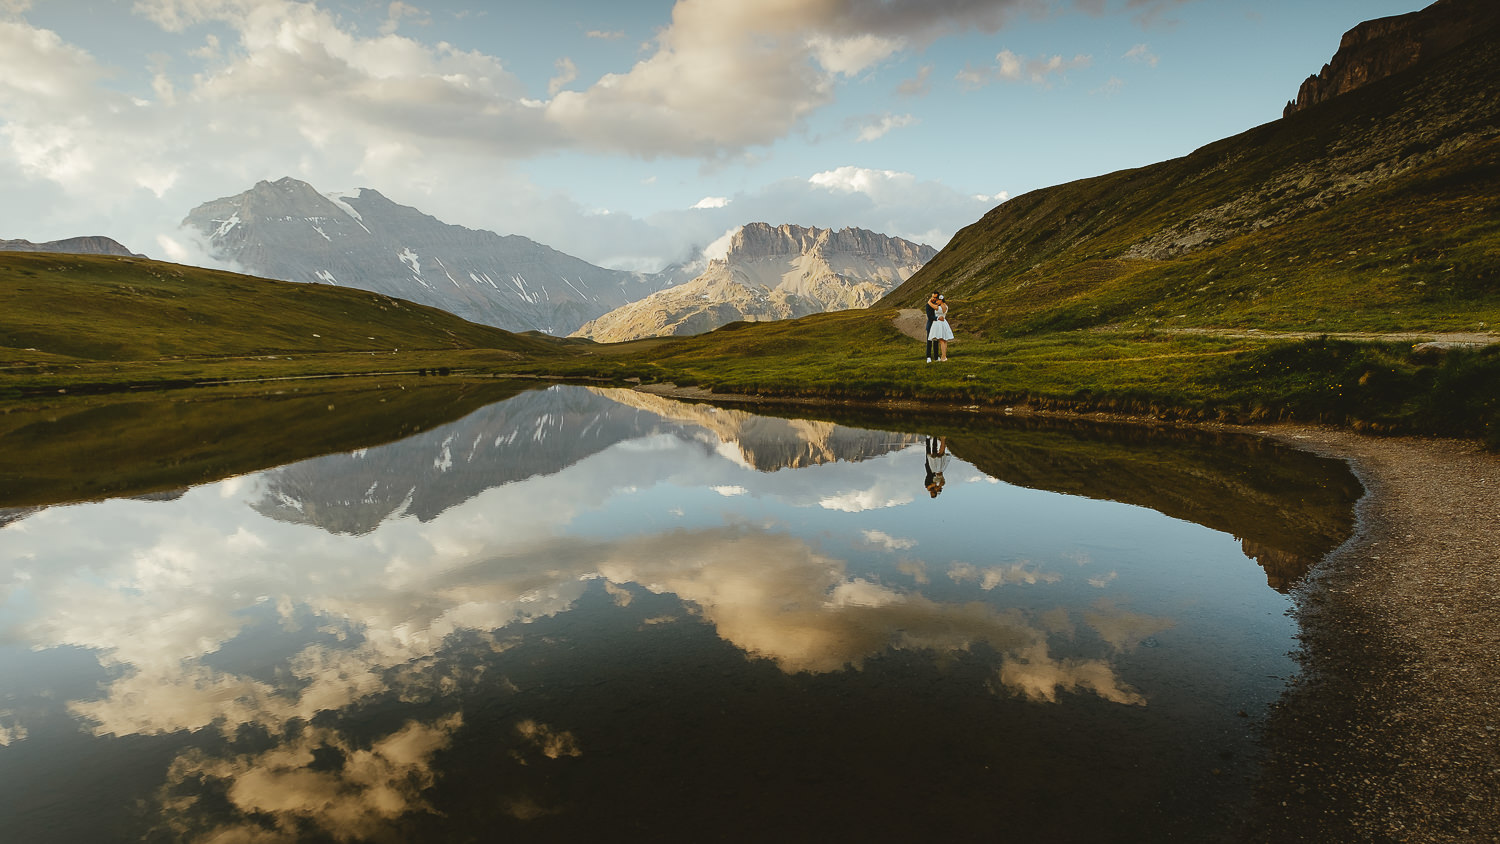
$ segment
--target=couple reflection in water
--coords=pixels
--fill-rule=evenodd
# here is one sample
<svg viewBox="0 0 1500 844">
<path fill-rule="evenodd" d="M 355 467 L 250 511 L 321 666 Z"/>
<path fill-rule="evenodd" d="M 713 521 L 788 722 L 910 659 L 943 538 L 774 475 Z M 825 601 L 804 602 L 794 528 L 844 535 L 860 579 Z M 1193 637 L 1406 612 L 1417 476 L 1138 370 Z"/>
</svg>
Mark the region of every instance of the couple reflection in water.
<svg viewBox="0 0 1500 844">
<path fill-rule="evenodd" d="M 926 441 L 925 475 L 924 485 L 932 498 L 936 498 L 942 491 L 945 483 L 944 474 L 949 458 L 946 448 L 946 438 L 927 436 Z"/>
</svg>

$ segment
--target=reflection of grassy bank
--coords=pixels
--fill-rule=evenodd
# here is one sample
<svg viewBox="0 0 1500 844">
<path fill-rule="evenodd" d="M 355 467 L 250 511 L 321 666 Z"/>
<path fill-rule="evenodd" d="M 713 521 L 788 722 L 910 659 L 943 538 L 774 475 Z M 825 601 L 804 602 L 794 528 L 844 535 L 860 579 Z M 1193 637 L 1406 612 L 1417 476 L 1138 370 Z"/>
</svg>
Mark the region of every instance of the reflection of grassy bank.
<svg viewBox="0 0 1500 844">
<path fill-rule="evenodd" d="M 1029 426 L 996 434 L 990 426 L 968 426 L 948 439 L 953 452 L 988 474 L 1013 484 L 1141 506 L 1238 537 L 1266 570 L 1270 586 L 1284 591 L 1298 581 L 1319 559 L 1349 536 L 1354 525 L 1354 504 L 1364 490 L 1344 464 L 1276 445 L 1260 438 L 1192 432 L 1187 435 L 1120 426 L 1094 426 L 1089 429 Z"/>
<path fill-rule="evenodd" d="M 392 441 L 458 419 L 483 406 L 520 393 L 523 382 L 482 379 L 404 377 L 229 386 L 159 392 L 33 398 L 0 405 L 0 507 L 35 505 L 174 489 L 317 456 Z M 766 406 L 755 411 L 863 428 L 944 435 L 956 455 L 1006 483 L 1142 506 L 1239 537 L 1265 568 L 1272 585 L 1283 589 L 1348 534 L 1359 486 L 1342 465 L 1253 438 L 1182 429 L 921 410 L 885 411 L 857 406 Z"/>
<path fill-rule="evenodd" d="M 1350 535 L 1354 520 L 1354 504 L 1364 491 L 1344 463 L 1282 446 L 1263 438 L 1186 428 L 1161 428 L 1026 416 L 986 416 L 799 406 L 780 410 L 804 418 L 817 418 L 852 427 L 912 431 L 947 437 L 951 452 L 995 478 L 1014 485 L 1140 506 L 1236 536 L 1266 570 L 1270 585 L 1282 591 L 1295 583 L 1311 566 Z"/>
<path fill-rule="evenodd" d="M 324 454 L 389 442 L 459 418 L 487 404 L 512 396 L 523 388 L 515 382 L 408 378 L 320 381 L 314 390 L 303 386 L 217 387 L 142 395 L 75 396 L 17 400 L 0 405 L 0 506 L 21 506 L 137 494 L 183 487 Z"/>
</svg>

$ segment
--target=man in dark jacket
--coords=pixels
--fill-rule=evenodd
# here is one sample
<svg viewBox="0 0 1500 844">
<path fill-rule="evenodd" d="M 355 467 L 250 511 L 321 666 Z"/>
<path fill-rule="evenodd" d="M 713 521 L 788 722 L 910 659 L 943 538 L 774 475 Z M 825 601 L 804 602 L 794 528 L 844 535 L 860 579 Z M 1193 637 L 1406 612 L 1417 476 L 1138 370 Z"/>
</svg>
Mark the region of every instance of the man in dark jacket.
<svg viewBox="0 0 1500 844">
<path fill-rule="evenodd" d="M 935 357 L 937 341 L 929 339 L 932 326 L 936 317 L 934 305 L 940 295 L 934 291 L 925 304 L 926 324 L 924 331 L 924 338 L 926 342 L 926 362 L 931 363 Z"/>
<path fill-rule="evenodd" d="M 927 363 L 932 363 L 934 357 L 938 357 L 938 340 L 931 339 L 933 331 L 933 324 L 938 318 L 938 312 L 932 308 L 938 303 L 938 294 L 934 293 L 927 298 L 927 328 L 922 333 L 922 337 L 927 340 Z"/>
</svg>

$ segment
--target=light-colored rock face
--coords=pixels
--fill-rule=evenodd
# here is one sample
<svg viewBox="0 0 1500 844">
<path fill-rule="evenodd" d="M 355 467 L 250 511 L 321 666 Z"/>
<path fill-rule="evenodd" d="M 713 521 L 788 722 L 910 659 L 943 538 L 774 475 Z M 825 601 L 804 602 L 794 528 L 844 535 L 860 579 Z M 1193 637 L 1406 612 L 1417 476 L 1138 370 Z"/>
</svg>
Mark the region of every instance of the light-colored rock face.
<svg viewBox="0 0 1500 844">
<path fill-rule="evenodd" d="M 707 270 L 689 282 L 660 292 L 615 310 L 583 326 L 574 334 L 608 343 L 648 337 L 704 333 L 733 321 L 765 321 L 794 318 L 822 312 L 868 307 L 912 275 L 936 253 L 931 247 L 859 229 L 833 230 L 752 223 L 735 233 L 725 258 L 711 261 Z"/>
<path fill-rule="evenodd" d="M 25 240 L 0 240 L 0 251 L 41 252 L 98 255 L 112 255 L 126 257 L 144 257 L 132 252 L 114 239 L 102 236 L 82 236 L 41 243 L 35 243 Z"/>
<path fill-rule="evenodd" d="M 514 331 L 536 330 L 564 336 L 589 320 L 683 279 L 671 269 L 653 275 L 604 269 L 522 237 L 449 225 L 366 188 L 345 196 L 324 195 L 302 181 L 286 178 L 273 183 L 263 181 L 245 193 L 205 203 L 190 213 L 183 223 L 205 234 L 216 256 L 236 262 L 245 272 L 282 280 L 350 286 L 441 308 L 471 321 Z"/>
</svg>

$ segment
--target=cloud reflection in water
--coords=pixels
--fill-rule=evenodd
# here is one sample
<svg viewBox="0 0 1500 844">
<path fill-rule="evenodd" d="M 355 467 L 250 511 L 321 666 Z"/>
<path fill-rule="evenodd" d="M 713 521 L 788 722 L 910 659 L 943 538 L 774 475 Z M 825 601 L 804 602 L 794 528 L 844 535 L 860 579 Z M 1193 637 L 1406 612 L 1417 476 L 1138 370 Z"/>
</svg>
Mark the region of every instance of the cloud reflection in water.
<svg viewBox="0 0 1500 844">
<path fill-rule="evenodd" d="M 175 508 L 129 501 L 53 510 L 32 518 L 36 549 L 13 558 L 14 575 L 25 576 L 42 609 L 21 623 L 26 636 L 36 647 L 79 646 L 94 649 L 116 673 L 100 698 L 71 704 L 98 734 L 150 734 L 217 725 L 226 731 L 252 721 L 274 727 L 383 692 L 385 670 L 428 657 L 456 630 L 494 631 L 569 609 L 591 577 L 673 594 L 696 605 L 724 639 L 789 671 L 829 672 L 852 667 L 887 649 L 954 651 L 980 644 L 1018 655 L 1000 682 L 1029 696 L 1056 699 L 1046 688 L 1090 688 L 1111 699 L 1120 698 L 1107 665 L 1093 666 L 1091 683 L 1078 684 L 1047 662 L 1047 634 L 1016 612 L 973 602 L 943 602 L 847 573 L 845 561 L 822 554 L 797 537 L 747 525 L 590 541 L 565 535 L 576 513 L 608 507 L 616 492 L 700 477 L 714 489 L 786 498 L 793 507 L 864 500 L 860 508 L 897 506 L 898 498 L 875 491 L 910 486 L 912 470 L 892 455 L 844 465 L 849 469 L 781 480 L 696 449 L 680 449 L 663 461 L 664 439 L 651 448 L 608 448 L 559 473 L 488 490 L 423 524 L 407 519 L 388 520 L 364 537 L 343 538 L 259 518 L 242 503 L 258 498 L 263 481 L 238 479 L 190 492 Z M 299 613 L 316 618 L 341 641 L 309 645 L 286 658 L 285 681 L 271 682 L 212 667 L 206 659 L 247 628 L 246 606 L 255 595 L 271 601 L 283 626 Z M 1021 562 L 995 568 L 960 562 L 949 567 L 949 578 L 990 590 L 1002 585 L 1056 583 L 1061 576 Z M 916 541 L 866 529 L 866 541 L 909 552 Z M 1102 632 L 1116 624 L 1101 610 L 1087 620 Z M 91 537 L 110 536 L 107 554 Z"/>
</svg>

